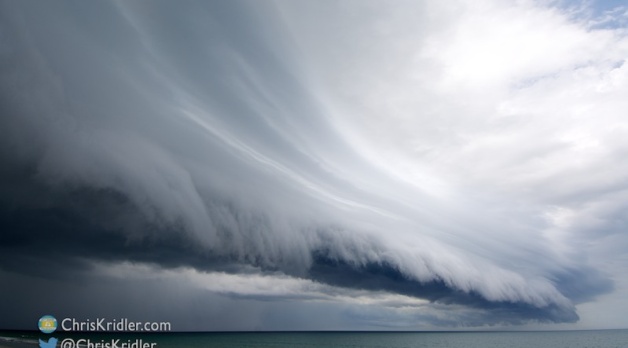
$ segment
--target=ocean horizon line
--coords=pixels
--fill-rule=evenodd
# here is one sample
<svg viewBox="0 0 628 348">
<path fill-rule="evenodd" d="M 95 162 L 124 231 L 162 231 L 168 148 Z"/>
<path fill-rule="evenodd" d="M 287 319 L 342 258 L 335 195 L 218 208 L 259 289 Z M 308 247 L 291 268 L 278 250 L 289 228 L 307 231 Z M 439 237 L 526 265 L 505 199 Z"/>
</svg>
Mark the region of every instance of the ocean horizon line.
<svg viewBox="0 0 628 348">
<path fill-rule="evenodd" d="M 283 333 L 466 333 L 519 332 L 561 332 L 606 331 L 615 331 L 628 330 L 628 328 L 593 328 L 573 329 L 570 328 L 566 329 L 495 329 L 441 330 L 222 330 L 200 331 L 195 330 L 189 331 L 94 331 L 58 331 L 54 333 L 56 335 L 71 334 L 146 334 L 150 335 L 175 334 L 230 334 Z M 40 330 L 4 329 L 0 329 L 0 335 L 5 332 L 41 334 Z"/>
</svg>

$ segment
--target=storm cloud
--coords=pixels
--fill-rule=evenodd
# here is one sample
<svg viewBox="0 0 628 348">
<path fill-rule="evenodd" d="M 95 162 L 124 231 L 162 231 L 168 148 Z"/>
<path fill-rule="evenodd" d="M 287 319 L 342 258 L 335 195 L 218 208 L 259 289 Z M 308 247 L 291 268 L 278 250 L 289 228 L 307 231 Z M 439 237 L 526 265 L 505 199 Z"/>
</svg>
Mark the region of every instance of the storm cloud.
<svg viewBox="0 0 628 348">
<path fill-rule="evenodd" d="M 16 311 L 21 303 L 26 310 L 0 322 L 8 328 L 26 328 L 49 308 L 31 298 L 43 286 L 56 293 L 54 312 L 77 316 L 124 315 L 176 321 L 179 330 L 416 328 L 578 322 L 577 306 L 625 288 L 625 250 L 612 250 L 612 245 L 626 245 L 628 187 L 626 102 L 628 40 L 621 10 L 587 12 L 587 7 L 552 7 L 538 2 L 440 5 L 436 2 L 381 4 L 369 2 L 79 2 L 2 2 L 0 14 L 0 162 L 0 257 L 2 309 Z M 97 295 L 103 302 L 89 307 L 73 301 Z M 226 312 L 241 313 L 226 322 L 209 319 Z M 113 297 L 98 285 L 126 289 Z M 153 297 L 141 298 L 146 286 L 159 287 Z"/>
</svg>

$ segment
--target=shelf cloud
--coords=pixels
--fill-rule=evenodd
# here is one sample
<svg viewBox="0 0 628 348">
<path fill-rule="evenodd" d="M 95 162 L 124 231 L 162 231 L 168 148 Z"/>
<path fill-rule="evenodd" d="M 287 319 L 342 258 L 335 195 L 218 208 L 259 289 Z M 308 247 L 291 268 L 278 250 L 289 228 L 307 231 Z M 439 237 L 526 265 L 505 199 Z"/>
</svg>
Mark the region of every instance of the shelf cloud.
<svg viewBox="0 0 628 348">
<path fill-rule="evenodd" d="M 607 10 L 575 5 L 560 7 L 540 1 L 506 2 L 488 1 L 381 3 L 366 1 L 316 2 L 108 2 L 1 2 L 0 18 L 0 140 L 0 278 L 4 279 L 0 309 L 22 313 L 0 321 L 3 326 L 29 329 L 44 309 L 78 317 L 112 315 L 170 318 L 180 330 L 347 329 L 408 329 L 544 323 L 576 323 L 580 318 L 576 307 L 613 294 L 628 279 L 624 267 L 626 238 L 628 125 L 625 118 L 628 75 L 625 7 Z M 57 296 L 54 305 L 32 299 L 33 291 L 44 286 Z M 75 302 L 89 295 L 103 299 L 91 307 Z M 220 323 L 215 313 L 233 313 Z"/>
</svg>

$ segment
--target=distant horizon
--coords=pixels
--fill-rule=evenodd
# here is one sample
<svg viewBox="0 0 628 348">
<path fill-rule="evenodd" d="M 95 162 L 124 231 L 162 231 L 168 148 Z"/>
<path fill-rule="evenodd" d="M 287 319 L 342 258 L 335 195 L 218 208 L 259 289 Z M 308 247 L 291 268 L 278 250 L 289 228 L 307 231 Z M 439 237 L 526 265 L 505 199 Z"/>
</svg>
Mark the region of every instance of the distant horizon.
<svg viewBox="0 0 628 348">
<path fill-rule="evenodd" d="M 458 330 L 400 330 L 309 330 L 296 330 L 274 331 L 239 331 L 235 330 L 231 331 L 173 331 L 151 332 L 137 332 L 129 331 L 121 332 L 99 331 L 87 331 L 55 332 L 54 336 L 81 335 L 89 334 L 100 335 L 104 334 L 107 335 L 153 335 L 176 334 L 205 334 L 238 333 L 440 333 L 487 332 L 553 332 L 576 331 L 593 331 L 628 330 L 628 328 L 606 328 L 602 329 L 537 329 L 533 330 L 527 329 L 518 329 L 488 330 L 480 329 Z M 17 329 L 16 330 L 4 329 L 0 329 L 0 333 L 5 332 L 29 332 L 41 337 L 39 330 Z"/>
<path fill-rule="evenodd" d="M 270 346 L 287 347 L 327 347 L 331 346 L 345 348 L 370 347 L 374 348 L 384 346 L 394 348 L 413 346 L 426 348 L 441 344 L 450 347 L 461 347 L 478 348 L 488 346 L 507 346 L 517 348 L 537 347 L 542 348 L 555 346 L 561 344 L 575 348 L 585 348 L 594 344 L 598 347 L 615 347 L 622 344 L 628 337 L 628 330 L 574 330 L 572 331 L 498 331 L 482 332 L 466 331 L 398 332 L 369 332 L 365 331 L 351 332 L 225 332 L 176 333 L 148 335 L 142 334 L 115 335 L 111 333 L 96 335 L 62 335 L 55 337 L 36 335 L 24 335 L 14 334 L 9 337 L 0 335 L 0 344 L 7 348 L 21 348 L 36 347 L 37 343 L 47 345 L 57 345 L 60 341 L 63 348 L 75 347 L 80 344 L 97 344 L 122 347 L 123 343 L 132 348 L 141 347 L 209 347 L 266 347 Z"/>
</svg>

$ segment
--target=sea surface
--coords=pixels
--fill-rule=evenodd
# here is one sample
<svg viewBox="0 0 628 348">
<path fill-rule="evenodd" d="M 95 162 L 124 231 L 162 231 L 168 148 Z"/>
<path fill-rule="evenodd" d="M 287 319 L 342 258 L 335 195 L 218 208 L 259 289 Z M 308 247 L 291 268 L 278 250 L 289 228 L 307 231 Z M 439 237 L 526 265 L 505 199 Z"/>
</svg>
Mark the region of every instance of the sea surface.
<svg viewBox="0 0 628 348">
<path fill-rule="evenodd" d="M 196 333 L 133 334 L 117 333 L 100 334 L 88 333 L 58 334 L 46 335 L 36 332 L 22 332 L 8 331 L 0 332 L 0 347 L 38 347 L 38 338 L 47 340 L 51 337 L 58 338 L 57 348 L 79 348 L 61 344 L 66 338 L 76 342 L 80 339 L 89 340 L 93 343 L 109 343 L 116 342 L 118 348 L 141 348 L 145 342 L 155 348 L 205 347 L 210 348 L 226 347 L 233 348 L 289 348 L 413 348 L 433 347 L 450 348 L 489 348 L 502 347 L 517 348 L 522 347 L 547 348 L 595 348 L 628 347 L 628 330 L 593 330 L 587 331 L 483 332 L 314 332 Z"/>
</svg>

